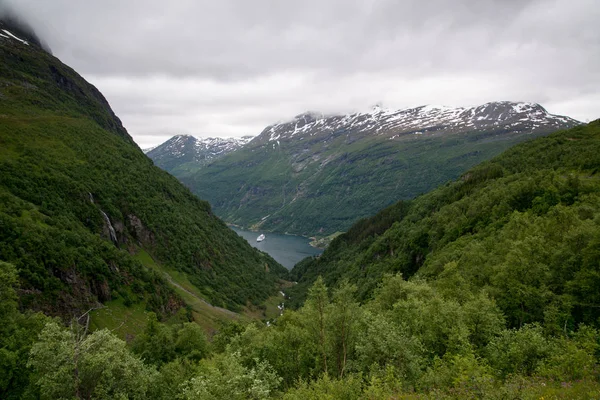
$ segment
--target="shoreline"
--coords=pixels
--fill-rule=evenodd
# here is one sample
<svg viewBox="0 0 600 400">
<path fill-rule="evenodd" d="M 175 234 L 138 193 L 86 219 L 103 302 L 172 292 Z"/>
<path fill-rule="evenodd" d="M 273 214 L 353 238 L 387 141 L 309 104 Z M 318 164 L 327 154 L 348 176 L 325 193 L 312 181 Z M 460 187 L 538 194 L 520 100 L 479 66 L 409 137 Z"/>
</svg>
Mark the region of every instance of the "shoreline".
<svg viewBox="0 0 600 400">
<path fill-rule="evenodd" d="M 329 243 L 332 239 L 328 240 L 329 236 L 320 237 L 312 236 L 307 236 L 285 232 L 280 232 L 264 230 L 249 228 L 232 223 L 225 222 L 228 227 L 255 233 L 274 234 L 290 236 L 302 238 L 309 240 L 309 245 L 314 248 L 324 251 L 327 247 Z M 319 245 L 319 241 L 324 241 L 327 242 L 323 245 Z M 335 233 L 336 236 L 341 233 Z"/>
</svg>

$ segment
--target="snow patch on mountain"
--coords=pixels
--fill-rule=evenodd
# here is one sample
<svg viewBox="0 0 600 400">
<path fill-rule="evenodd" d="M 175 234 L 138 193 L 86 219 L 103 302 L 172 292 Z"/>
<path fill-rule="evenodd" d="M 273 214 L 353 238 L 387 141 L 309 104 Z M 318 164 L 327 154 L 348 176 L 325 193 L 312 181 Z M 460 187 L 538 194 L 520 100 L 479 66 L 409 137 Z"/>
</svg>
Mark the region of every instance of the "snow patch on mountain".
<svg viewBox="0 0 600 400">
<path fill-rule="evenodd" d="M 239 138 L 199 138 L 189 135 L 176 135 L 160 145 L 146 151 L 145 152 L 156 164 L 162 167 L 168 163 L 172 164 L 194 162 L 201 164 L 206 164 L 238 149 L 250 142 L 255 137 L 251 136 L 246 136 Z"/>
<path fill-rule="evenodd" d="M 354 133 L 384 135 L 394 140 L 408 134 L 415 134 L 419 135 L 449 132 L 464 132 L 477 130 L 486 131 L 498 129 L 503 127 L 521 132 L 531 132 L 541 129 L 553 129 L 573 126 L 581 123 L 568 117 L 549 114 L 543 107 L 535 103 L 502 101 L 487 103 L 476 107 L 458 108 L 436 105 L 429 105 L 399 110 L 392 110 L 376 106 L 369 112 L 327 116 L 319 113 L 309 112 L 296 116 L 294 120 L 269 126 L 263 132 L 260 137 L 269 141 L 281 141 L 299 135 L 313 136 L 317 134 L 329 134 L 333 135 Z"/>
<path fill-rule="evenodd" d="M 12 38 L 17 40 L 26 45 L 29 45 L 29 43 L 13 34 L 9 31 L 5 29 L 3 29 L 1 30 L 7 35 L 0 34 L 2 37 L 7 38 Z"/>
</svg>

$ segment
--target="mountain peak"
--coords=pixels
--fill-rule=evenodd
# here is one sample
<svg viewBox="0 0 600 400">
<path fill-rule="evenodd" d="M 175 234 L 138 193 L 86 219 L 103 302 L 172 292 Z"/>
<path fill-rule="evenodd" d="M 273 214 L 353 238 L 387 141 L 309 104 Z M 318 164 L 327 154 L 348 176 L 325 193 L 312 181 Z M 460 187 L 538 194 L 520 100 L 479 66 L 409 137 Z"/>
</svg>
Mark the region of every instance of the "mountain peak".
<svg viewBox="0 0 600 400">
<path fill-rule="evenodd" d="M 241 138 L 228 138 L 214 137 L 200 138 L 187 134 L 181 134 L 174 136 L 162 144 L 146 151 L 146 154 L 154 161 L 156 165 L 170 172 L 174 168 L 188 163 L 195 168 L 205 165 L 231 152 L 240 148 L 252 140 L 255 137 L 247 135 Z"/>
<path fill-rule="evenodd" d="M 193 142 L 197 141 L 197 138 L 191 135 L 187 134 L 178 134 L 180 135 L 176 135 L 169 139 L 167 142 L 172 142 L 189 141 Z"/>
</svg>

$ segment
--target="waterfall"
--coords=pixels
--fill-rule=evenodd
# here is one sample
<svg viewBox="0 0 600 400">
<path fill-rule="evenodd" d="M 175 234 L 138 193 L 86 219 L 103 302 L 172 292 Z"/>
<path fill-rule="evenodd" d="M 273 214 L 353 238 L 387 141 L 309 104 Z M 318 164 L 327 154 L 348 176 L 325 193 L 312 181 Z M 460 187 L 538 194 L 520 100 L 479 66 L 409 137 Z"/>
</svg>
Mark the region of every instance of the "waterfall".
<svg viewBox="0 0 600 400">
<path fill-rule="evenodd" d="M 89 193 L 89 199 L 92 204 L 94 204 L 94 199 L 92 193 L 89 192 L 88 195 Z"/>
<path fill-rule="evenodd" d="M 108 227 L 111 241 L 112 241 L 116 244 L 117 244 L 117 240 L 116 233 L 112 225 L 108 216 L 105 212 L 101 210 L 101 212 Z"/>
</svg>

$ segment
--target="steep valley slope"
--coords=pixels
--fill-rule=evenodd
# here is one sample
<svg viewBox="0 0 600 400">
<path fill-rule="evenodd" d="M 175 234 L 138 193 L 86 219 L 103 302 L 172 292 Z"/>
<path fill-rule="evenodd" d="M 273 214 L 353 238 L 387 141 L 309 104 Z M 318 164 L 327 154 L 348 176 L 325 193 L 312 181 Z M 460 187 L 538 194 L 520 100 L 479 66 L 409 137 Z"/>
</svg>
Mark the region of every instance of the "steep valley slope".
<svg viewBox="0 0 600 400">
<path fill-rule="evenodd" d="M 0 260 L 16 265 L 20 281 L 20 304 L 23 309 L 41 310 L 68 320 L 89 310 L 116 301 L 156 312 L 160 316 L 172 315 L 184 306 L 184 302 L 160 272 L 145 265 L 144 256 L 156 264 L 182 275 L 203 298 L 217 306 L 238 310 L 249 304 L 258 304 L 276 292 L 277 281 L 288 272 L 266 254 L 256 251 L 214 215 L 208 203 L 197 198 L 174 178 L 154 165 L 135 144 L 101 93 L 70 68 L 42 48 L 32 32 L 23 31 L 6 21 L 0 21 L 0 220 Z"/>
</svg>

